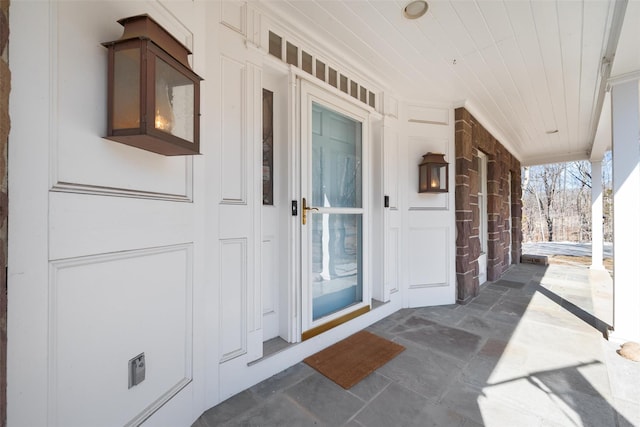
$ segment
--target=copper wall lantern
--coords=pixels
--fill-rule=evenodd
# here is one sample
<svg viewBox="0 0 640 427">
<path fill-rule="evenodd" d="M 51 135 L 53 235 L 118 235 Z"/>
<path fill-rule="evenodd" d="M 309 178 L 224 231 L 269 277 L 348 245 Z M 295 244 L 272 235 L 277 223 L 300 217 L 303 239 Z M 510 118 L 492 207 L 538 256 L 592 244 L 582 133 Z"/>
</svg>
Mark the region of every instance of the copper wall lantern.
<svg viewBox="0 0 640 427">
<path fill-rule="evenodd" d="M 448 192 L 448 185 L 449 177 L 448 173 L 449 165 L 444 159 L 444 154 L 428 152 L 430 153 L 423 155 L 423 159 L 419 166 L 419 193 L 443 193 Z"/>
<path fill-rule="evenodd" d="M 146 15 L 138 15 L 117 21 L 124 27 L 122 38 L 102 44 L 108 48 L 108 122 L 106 138 L 125 144 L 168 156 L 199 154 L 200 78 L 190 67 L 188 61 L 189 50 L 150 17 Z"/>
</svg>

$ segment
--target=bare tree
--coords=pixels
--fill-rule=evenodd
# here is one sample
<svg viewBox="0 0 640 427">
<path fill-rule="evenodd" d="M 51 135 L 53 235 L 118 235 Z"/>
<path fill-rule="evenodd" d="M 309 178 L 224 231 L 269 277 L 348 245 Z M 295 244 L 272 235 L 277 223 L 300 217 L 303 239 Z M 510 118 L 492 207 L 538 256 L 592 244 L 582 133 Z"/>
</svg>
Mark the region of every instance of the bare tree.
<svg viewBox="0 0 640 427">
<path fill-rule="evenodd" d="M 544 165 L 540 168 L 538 178 L 543 191 L 542 192 L 542 196 L 537 200 L 544 215 L 547 227 L 547 241 L 551 242 L 554 241 L 554 215 L 553 208 L 555 207 L 556 195 L 559 191 L 560 177 L 562 174 L 564 168 L 564 164 L 547 164 L 549 165 Z"/>
<path fill-rule="evenodd" d="M 587 161 L 578 161 L 569 163 L 527 167 L 522 170 L 523 208 L 522 219 L 524 241 L 554 241 L 560 239 L 581 242 L 591 240 L 591 189 L 592 185 L 591 164 Z M 604 236 L 606 242 L 611 240 L 611 185 L 610 168 L 610 155 L 603 160 L 603 181 Z"/>
</svg>

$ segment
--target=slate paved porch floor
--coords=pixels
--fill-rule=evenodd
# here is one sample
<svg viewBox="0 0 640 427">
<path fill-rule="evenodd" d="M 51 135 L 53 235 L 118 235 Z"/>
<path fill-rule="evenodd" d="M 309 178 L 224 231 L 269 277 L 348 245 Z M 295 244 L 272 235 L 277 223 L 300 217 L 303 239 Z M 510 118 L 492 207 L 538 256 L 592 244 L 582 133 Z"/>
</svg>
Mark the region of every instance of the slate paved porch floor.
<svg viewBox="0 0 640 427">
<path fill-rule="evenodd" d="M 371 326 L 368 330 L 404 345 L 406 350 L 350 390 L 344 390 L 302 362 L 208 410 L 194 423 L 193 427 L 212 427 L 222 425 L 267 426 L 480 426 L 640 426 L 640 364 L 626 360 L 614 353 L 618 346 L 605 340 L 602 333 L 611 322 L 611 280 L 608 274 L 578 267 L 553 265 L 547 267 L 523 264 L 513 267 L 498 281 L 484 285 L 479 296 L 468 304 L 401 310 Z"/>
</svg>

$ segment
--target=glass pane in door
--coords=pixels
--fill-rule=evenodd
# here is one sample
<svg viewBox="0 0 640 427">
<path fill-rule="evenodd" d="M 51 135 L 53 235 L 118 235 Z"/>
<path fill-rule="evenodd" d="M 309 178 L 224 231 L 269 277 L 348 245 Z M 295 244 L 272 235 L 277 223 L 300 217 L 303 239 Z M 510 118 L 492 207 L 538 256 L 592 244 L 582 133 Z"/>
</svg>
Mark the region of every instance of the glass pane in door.
<svg viewBox="0 0 640 427">
<path fill-rule="evenodd" d="M 314 103 L 312 125 L 313 132 L 312 145 L 311 179 L 312 185 L 312 206 L 319 209 L 312 216 L 312 259 L 311 278 L 313 305 L 313 321 L 363 301 L 362 288 L 362 219 L 363 215 L 362 202 L 362 126 L 360 122 Z"/>
<path fill-rule="evenodd" d="M 312 231 L 312 275 L 313 317 L 314 321 L 362 301 L 362 214 L 320 214 L 313 216 Z"/>
</svg>

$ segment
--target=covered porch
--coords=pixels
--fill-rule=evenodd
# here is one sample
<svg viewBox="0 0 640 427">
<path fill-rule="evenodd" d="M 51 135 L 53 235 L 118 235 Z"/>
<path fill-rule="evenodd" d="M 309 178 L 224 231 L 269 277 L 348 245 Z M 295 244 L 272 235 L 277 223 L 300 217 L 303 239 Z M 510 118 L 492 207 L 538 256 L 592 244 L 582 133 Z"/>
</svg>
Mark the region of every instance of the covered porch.
<svg viewBox="0 0 640 427">
<path fill-rule="evenodd" d="M 640 3 L 623 0 L 577 1 L 359 1 L 171 1 L 167 0 L 74 2 L 14 0 L 2 3 L 0 18 L 11 24 L 10 50 L 0 43 L 0 65 L 9 64 L 11 86 L 0 88 L 7 129 L 0 129 L 0 143 L 7 147 L 9 216 L 6 252 L 8 308 L 0 300 L 0 325 L 6 316 L 6 370 L 0 353 L 0 397 L 7 381 L 7 425 L 191 425 L 370 425 L 640 425 L 638 367 L 614 354 L 619 342 L 640 341 L 640 221 L 640 55 Z M 147 14 L 190 52 L 189 66 L 205 80 L 192 99 L 201 106 L 199 155 L 169 157 L 104 138 L 112 109 L 105 93 L 110 79 L 105 42 L 123 35 L 119 19 Z M 591 161 L 594 242 L 591 268 L 520 265 L 521 243 L 520 166 L 575 160 Z M 408 349 L 348 392 L 336 386 L 299 361 L 364 328 L 403 344 Z M 607 149 L 613 152 L 615 284 L 603 268 L 601 159 Z M 449 167 L 432 192 L 422 191 L 420 165 L 426 153 L 444 155 Z M 174 89 L 158 78 L 158 99 Z M 273 339 L 284 343 L 284 349 L 267 351 Z M 325 310 L 325 295 L 336 296 L 337 303 Z M 421 16 L 411 16 L 406 9 L 421 6 Z M 135 112 L 133 122 L 146 122 Z"/>
<path fill-rule="evenodd" d="M 193 427 L 208 427 L 220 425 L 343 425 L 356 426 L 421 425 L 473 426 L 532 425 L 564 425 L 623 426 L 640 424 L 640 406 L 636 400 L 640 389 L 640 365 L 616 355 L 616 345 L 604 339 L 603 334 L 612 324 L 612 280 L 606 272 L 580 267 L 556 265 L 544 266 L 522 264 L 511 267 L 499 280 L 482 285 L 480 294 L 467 305 L 454 305 L 401 310 L 372 325 L 368 330 L 405 346 L 406 350 L 351 389 L 346 391 L 302 362 L 210 409 L 197 420 Z"/>
</svg>

